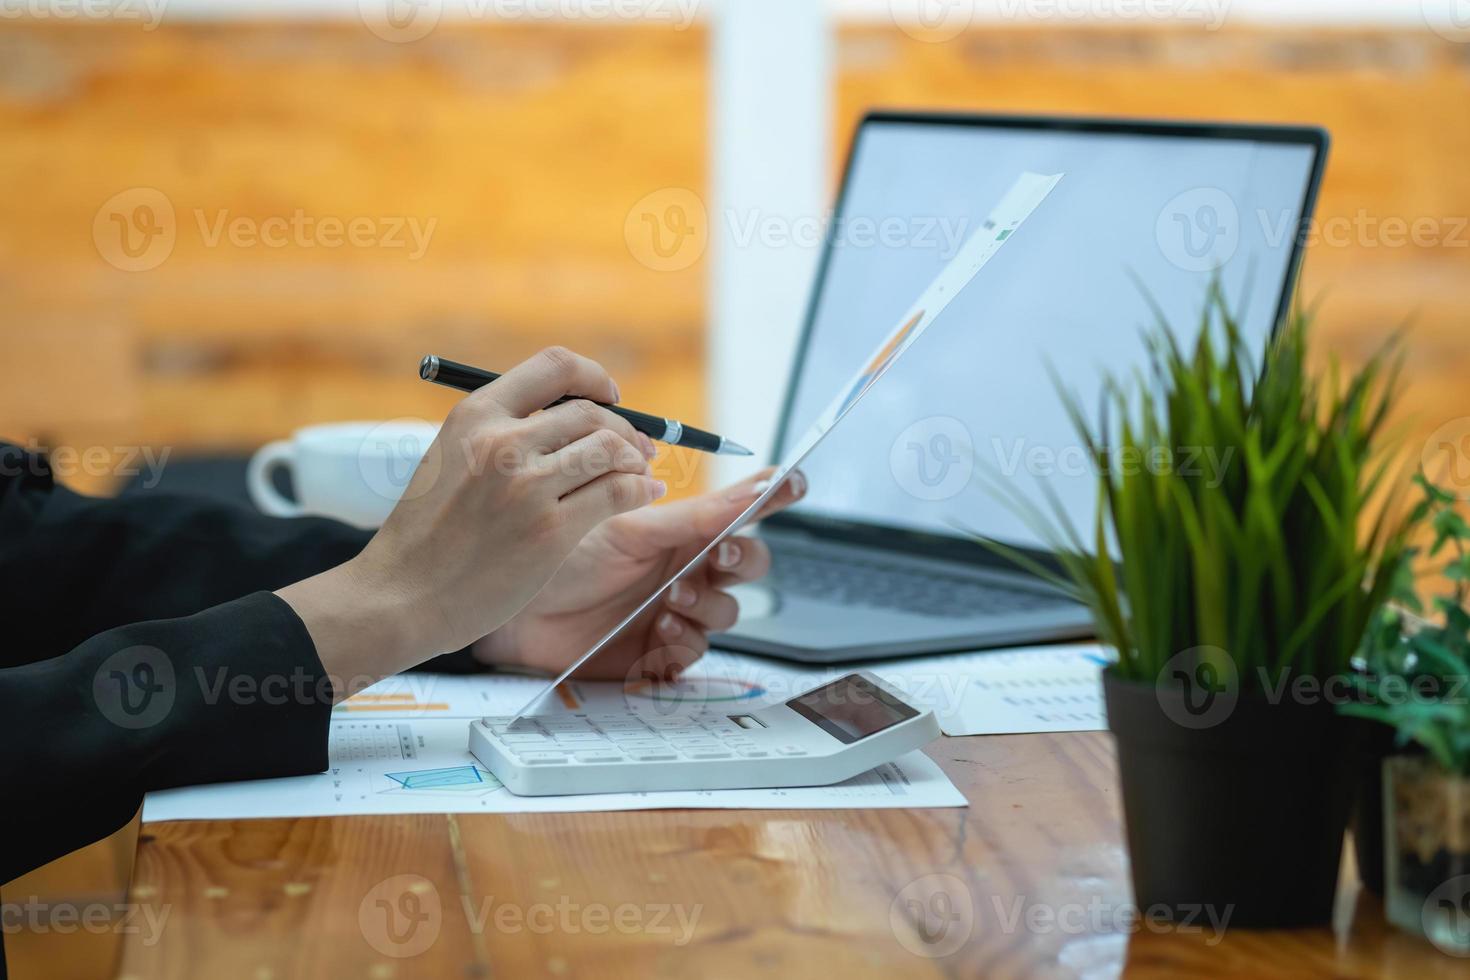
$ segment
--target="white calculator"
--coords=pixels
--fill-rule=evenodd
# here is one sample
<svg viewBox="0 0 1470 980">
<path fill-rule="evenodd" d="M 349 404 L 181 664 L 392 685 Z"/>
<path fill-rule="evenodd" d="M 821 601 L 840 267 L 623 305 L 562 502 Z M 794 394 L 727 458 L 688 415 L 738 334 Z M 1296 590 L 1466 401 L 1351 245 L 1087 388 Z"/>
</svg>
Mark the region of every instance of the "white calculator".
<svg viewBox="0 0 1470 980">
<path fill-rule="evenodd" d="M 932 711 L 916 708 L 872 674 L 858 671 L 786 701 L 745 713 L 727 713 L 701 706 L 668 716 L 639 712 L 483 718 L 470 725 L 470 750 L 512 793 L 529 796 L 629 792 L 818 786 L 840 782 L 893 760 L 936 739 L 941 733 Z"/>
</svg>

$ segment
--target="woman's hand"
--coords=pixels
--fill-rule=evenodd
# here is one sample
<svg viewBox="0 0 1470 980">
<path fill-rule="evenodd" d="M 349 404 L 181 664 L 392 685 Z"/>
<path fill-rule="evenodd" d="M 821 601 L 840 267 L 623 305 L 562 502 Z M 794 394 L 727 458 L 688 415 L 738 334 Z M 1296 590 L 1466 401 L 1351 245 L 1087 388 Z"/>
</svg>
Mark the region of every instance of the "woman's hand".
<svg viewBox="0 0 1470 980">
<path fill-rule="evenodd" d="M 771 475 L 768 470 L 725 491 L 623 514 L 598 526 L 586 537 L 539 595 L 506 625 L 474 646 L 476 655 L 486 662 L 560 673 L 704 547 L 759 496 L 758 484 Z M 703 563 L 680 581 L 586 665 L 583 676 L 622 680 L 632 675 L 672 680 L 708 648 L 709 634 L 733 627 L 739 611 L 729 587 L 765 576 L 772 560 L 767 546 L 756 538 L 734 536 L 723 541 Z M 805 476 L 795 471 L 762 510 L 762 517 L 790 505 L 805 493 Z"/>
<path fill-rule="evenodd" d="M 616 515 L 641 508 L 664 495 L 666 486 L 651 475 L 652 442 L 619 417 L 592 402 L 616 403 L 618 389 L 599 364 L 561 348 L 548 348 L 460 402 L 451 413 L 387 522 L 359 557 L 338 568 L 280 591 L 307 625 L 328 674 L 360 678 L 393 674 L 440 653 L 462 648 L 499 629 L 537 595 L 590 530 Z M 566 395 L 587 399 L 541 410 Z"/>
</svg>

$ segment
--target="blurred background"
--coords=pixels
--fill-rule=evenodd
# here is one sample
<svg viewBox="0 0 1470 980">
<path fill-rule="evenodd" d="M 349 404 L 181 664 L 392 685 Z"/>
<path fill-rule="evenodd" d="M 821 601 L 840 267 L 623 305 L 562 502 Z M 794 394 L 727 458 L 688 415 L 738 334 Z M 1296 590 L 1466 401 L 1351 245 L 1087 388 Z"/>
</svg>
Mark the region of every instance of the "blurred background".
<svg viewBox="0 0 1470 980">
<path fill-rule="evenodd" d="M 417 381 L 416 363 L 427 352 L 502 368 L 555 341 L 602 360 L 620 381 L 625 402 L 710 425 L 768 452 L 784 365 L 799 327 L 817 243 L 742 239 L 722 214 L 769 214 L 793 225 L 824 218 L 855 121 L 872 106 L 1319 123 L 1335 138 L 1303 281 L 1304 296 L 1322 301 L 1320 349 L 1354 363 L 1399 327 L 1410 324 L 1408 422 L 1419 441 L 1470 413 L 1470 9 L 1468 0 L 246 0 L 0 0 L 0 438 L 73 453 L 61 477 L 93 493 L 148 476 L 142 448 L 188 475 L 191 460 L 237 472 L 253 449 L 310 422 L 443 416 L 456 396 Z M 58 889 L 103 896 L 125 879 L 132 838 L 8 888 L 7 895 Z M 14 976 L 47 975 L 45 959 L 24 959 L 39 937 L 11 938 Z M 67 975 L 110 975 L 110 937 L 96 937 L 95 955 Z M 726 474 L 665 471 L 679 495 Z"/>
</svg>

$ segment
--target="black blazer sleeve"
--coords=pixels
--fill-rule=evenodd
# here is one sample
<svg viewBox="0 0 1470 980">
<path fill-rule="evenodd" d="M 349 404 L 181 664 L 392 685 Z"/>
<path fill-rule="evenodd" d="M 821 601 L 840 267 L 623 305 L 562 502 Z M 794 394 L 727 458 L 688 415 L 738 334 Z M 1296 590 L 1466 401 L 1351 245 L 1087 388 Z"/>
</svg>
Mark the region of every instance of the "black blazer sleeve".
<svg viewBox="0 0 1470 980">
<path fill-rule="evenodd" d="M 146 791 L 190 784 L 321 772 L 327 766 L 327 737 L 333 693 L 305 627 L 287 603 L 270 593 L 256 593 L 183 618 L 133 624 L 99 633 L 63 655 L 0 671 L 0 782 L 5 788 L 1 817 L 0 883 L 115 831 L 133 817 Z"/>
</svg>

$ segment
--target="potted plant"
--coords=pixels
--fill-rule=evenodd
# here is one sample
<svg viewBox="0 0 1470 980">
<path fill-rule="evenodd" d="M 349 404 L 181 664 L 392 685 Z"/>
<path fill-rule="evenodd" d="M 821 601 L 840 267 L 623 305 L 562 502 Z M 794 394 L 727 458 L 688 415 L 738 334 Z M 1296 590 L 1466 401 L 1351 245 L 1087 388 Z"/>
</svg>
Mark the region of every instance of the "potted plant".
<svg viewBox="0 0 1470 980">
<path fill-rule="evenodd" d="M 1357 679 L 1358 699 L 1342 708 L 1344 714 L 1381 721 L 1392 727 L 1398 748 L 1416 747 L 1418 751 L 1393 756 L 1383 761 L 1383 847 L 1387 916 L 1397 927 L 1426 936 L 1444 951 L 1470 956 L 1470 611 L 1465 607 L 1470 590 L 1470 527 L 1458 510 L 1456 498 L 1420 475 L 1415 478 L 1425 497 L 1415 514 L 1428 519 L 1434 532 L 1428 555 L 1436 559 L 1450 549 L 1448 561 L 1434 570 L 1454 585 L 1449 594 L 1433 598 L 1437 623 L 1417 618 L 1424 611 L 1409 581 L 1399 585 L 1394 606 L 1385 611 L 1365 640 L 1366 671 Z"/>
<path fill-rule="evenodd" d="M 1216 285 L 1191 350 L 1182 349 L 1162 318 L 1148 336 L 1150 370 L 1129 381 L 1108 379 L 1096 428 L 1069 394 L 1062 391 L 1079 438 L 1096 470 L 1099 506 L 1095 527 L 1073 527 L 1054 497 L 1037 506 L 1023 487 L 994 480 L 999 491 L 1059 555 L 1057 580 L 1091 608 L 1100 639 L 1117 650 L 1118 662 L 1104 673 L 1105 703 L 1116 744 L 1135 898 L 1140 908 L 1186 917 L 1210 906 L 1239 926 L 1301 926 L 1330 922 L 1344 832 L 1353 797 L 1352 725 L 1331 704 L 1365 632 L 1406 558 L 1406 524 L 1388 504 L 1373 506 L 1389 468 L 1387 418 L 1396 390 L 1398 357 L 1389 344 L 1346 380 L 1334 364 L 1323 379 L 1308 369 L 1310 316 L 1299 312 L 1284 322 L 1258 364 Z M 1046 571 L 1012 549 L 988 542 L 1016 561 Z"/>
</svg>

